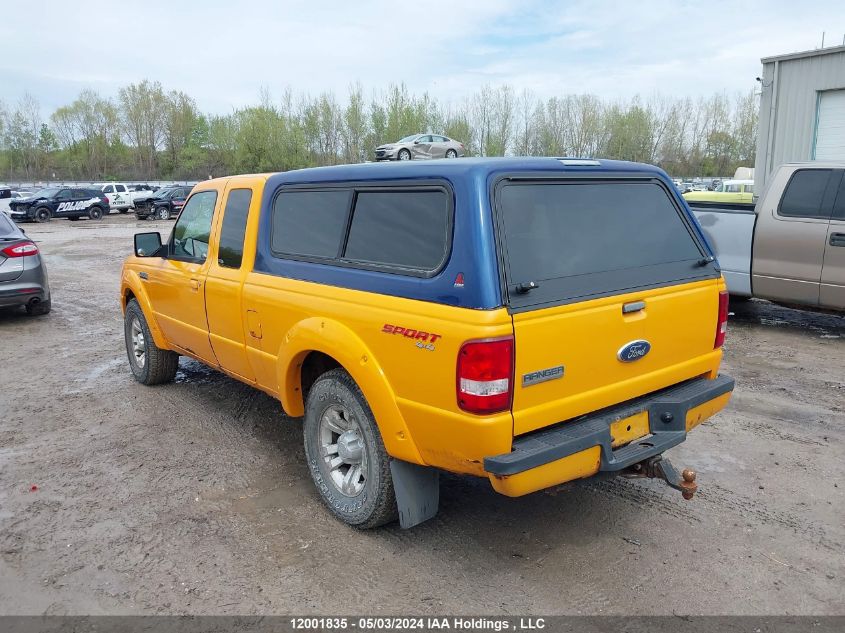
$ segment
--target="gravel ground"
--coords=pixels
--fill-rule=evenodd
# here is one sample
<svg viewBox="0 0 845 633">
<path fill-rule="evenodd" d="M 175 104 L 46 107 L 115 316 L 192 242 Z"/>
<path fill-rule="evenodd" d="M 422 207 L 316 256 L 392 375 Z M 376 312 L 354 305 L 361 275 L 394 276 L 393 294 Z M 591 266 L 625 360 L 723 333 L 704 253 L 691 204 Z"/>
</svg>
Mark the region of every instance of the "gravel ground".
<svg viewBox="0 0 845 633">
<path fill-rule="evenodd" d="M 669 454 L 676 465 L 698 470 L 700 492 L 692 503 L 659 482 L 621 479 L 578 483 L 513 500 L 495 494 L 485 480 L 444 476 L 439 517 L 409 532 L 393 526 L 364 534 L 343 526 L 324 511 L 303 460 L 300 421 L 286 418 L 272 398 L 184 358 L 175 384 L 153 388 L 137 385 L 127 368 L 118 303 L 119 271 L 134 232 L 171 226 L 112 215 L 98 223 L 57 221 L 24 227 L 46 256 L 53 290 L 53 313 L 33 319 L 20 312 L 0 312 L 0 614 L 268 613 L 381 614 L 393 613 L 570 614 L 845 614 L 845 317 L 793 311 L 756 300 L 733 308 L 723 369 L 738 380 L 730 408 L 702 426 Z"/>
</svg>

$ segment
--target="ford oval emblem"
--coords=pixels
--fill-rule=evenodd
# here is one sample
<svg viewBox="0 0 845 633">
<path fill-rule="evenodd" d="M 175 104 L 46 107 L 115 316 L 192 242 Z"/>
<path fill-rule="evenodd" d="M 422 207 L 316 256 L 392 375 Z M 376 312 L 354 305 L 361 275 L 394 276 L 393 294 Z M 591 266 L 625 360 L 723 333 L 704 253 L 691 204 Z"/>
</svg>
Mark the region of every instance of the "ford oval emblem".
<svg viewBox="0 0 845 633">
<path fill-rule="evenodd" d="M 628 343 L 621 347 L 617 353 L 617 358 L 623 362 L 632 362 L 638 360 L 648 354 L 651 348 L 651 344 L 645 340 L 636 340 Z"/>
</svg>

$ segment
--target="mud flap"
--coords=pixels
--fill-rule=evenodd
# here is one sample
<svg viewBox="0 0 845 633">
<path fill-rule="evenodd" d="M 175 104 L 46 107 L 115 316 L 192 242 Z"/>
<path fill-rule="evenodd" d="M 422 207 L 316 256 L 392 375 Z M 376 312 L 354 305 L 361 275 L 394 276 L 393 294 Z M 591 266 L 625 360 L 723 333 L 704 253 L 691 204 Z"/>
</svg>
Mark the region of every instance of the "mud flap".
<svg viewBox="0 0 845 633">
<path fill-rule="evenodd" d="M 401 529 L 407 529 L 413 527 L 435 516 L 439 507 L 439 471 L 433 468 L 422 466 L 399 460 L 392 459 L 390 465 L 399 515 Z"/>
</svg>

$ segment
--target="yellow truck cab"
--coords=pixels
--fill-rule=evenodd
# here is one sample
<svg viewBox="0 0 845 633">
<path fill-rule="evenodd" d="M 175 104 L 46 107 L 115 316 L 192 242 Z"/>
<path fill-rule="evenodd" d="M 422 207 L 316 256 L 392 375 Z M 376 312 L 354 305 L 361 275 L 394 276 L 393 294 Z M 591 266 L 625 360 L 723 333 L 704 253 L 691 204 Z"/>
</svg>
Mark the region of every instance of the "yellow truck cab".
<svg viewBox="0 0 845 633">
<path fill-rule="evenodd" d="M 439 500 L 439 470 L 488 478 L 496 492 L 513 497 L 596 474 L 661 477 L 690 499 L 696 487 L 692 471 L 678 472 L 661 454 L 684 440 L 691 429 L 726 405 L 734 380 L 718 373 L 727 318 L 727 293 L 718 265 L 694 218 L 664 172 L 652 166 L 624 162 L 545 158 L 506 158 L 340 166 L 208 180 L 195 186 L 166 242 L 155 232 L 135 235 L 135 252 L 123 265 L 121 293 L 129 367 L 137 380 L 147 386 L 173 380 L 180 355 L 192 357 L 279 399 L 287 415 L 303 418 L 304 447 L 311 476 L 325 504 L 339 519 L 363 529 L 396 520 L 408 528 L 435 515 Z"/>
</svg>

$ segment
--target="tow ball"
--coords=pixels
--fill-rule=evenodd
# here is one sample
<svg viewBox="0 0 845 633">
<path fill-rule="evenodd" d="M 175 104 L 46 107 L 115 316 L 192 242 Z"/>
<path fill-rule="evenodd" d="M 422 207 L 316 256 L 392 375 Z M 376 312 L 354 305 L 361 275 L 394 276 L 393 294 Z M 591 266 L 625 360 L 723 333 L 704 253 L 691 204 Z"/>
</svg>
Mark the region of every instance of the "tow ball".
<svg viewBox="0 0 845 633">
<path fill-rule="evenodd" d="M 684 499 L 691 500 L 698 488 L 695 482 L 696 472 L 690 469 L 684 469 L 680 474 L 669 460 L 660 456 L 656 456 L 634 465 L 624 472 L 623 476 L 634 478 L 657 478 L 662 479 L 671 487 L 681 492 Z"/>
</svg>

